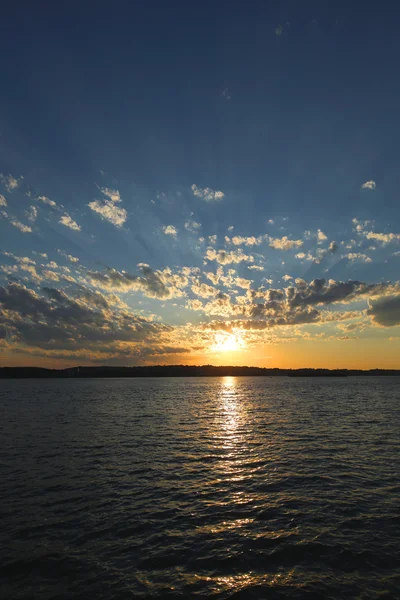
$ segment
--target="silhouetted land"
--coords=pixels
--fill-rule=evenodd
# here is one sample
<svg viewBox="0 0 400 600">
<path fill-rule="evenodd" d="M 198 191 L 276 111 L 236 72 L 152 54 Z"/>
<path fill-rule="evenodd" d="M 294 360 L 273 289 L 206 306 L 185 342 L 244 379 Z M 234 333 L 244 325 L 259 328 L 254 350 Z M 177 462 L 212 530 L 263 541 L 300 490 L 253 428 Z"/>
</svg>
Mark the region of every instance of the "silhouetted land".
<svg viewBox="0 0 400 600">
<path fill-rule="evenodd" d="M 381 369 L 363 370 L 355 370 L 339 369 L 335 370 L 323 369 L 286 369 L 237 366 L 213 366 L 209 365 L 199 366 L 175 365 L 168 366 L 159 365 L 153 366 L 118 367 L 111 366 L 85 367 L 76 367 L 59 370 L 33 367 L 0 367 L 0 378 L 72 378 L 111 377 L 183 377 L 238 376 L 270 376 L 305 377 L 336 377 L 359 376 L 400 376 L 400 370 L 385 370 Z"/>
</svg>

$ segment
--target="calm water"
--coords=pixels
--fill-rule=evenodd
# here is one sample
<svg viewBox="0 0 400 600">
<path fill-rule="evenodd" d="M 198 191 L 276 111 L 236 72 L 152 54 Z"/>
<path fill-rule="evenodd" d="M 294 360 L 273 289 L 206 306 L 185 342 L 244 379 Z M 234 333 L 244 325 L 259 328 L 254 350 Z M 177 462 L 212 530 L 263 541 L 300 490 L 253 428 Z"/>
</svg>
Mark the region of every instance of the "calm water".
<svg viewBox="0 0 400 600">
<path fill-rule="evenodd" d="M 55 598 L 112 599 L 165 597 L 260 598 L 400 598 L 400 378 L 297 379 L 247 378 L 161 379 L 33 380 L 0 382 L 0 511 L 0 598 Z"/>
</svg>

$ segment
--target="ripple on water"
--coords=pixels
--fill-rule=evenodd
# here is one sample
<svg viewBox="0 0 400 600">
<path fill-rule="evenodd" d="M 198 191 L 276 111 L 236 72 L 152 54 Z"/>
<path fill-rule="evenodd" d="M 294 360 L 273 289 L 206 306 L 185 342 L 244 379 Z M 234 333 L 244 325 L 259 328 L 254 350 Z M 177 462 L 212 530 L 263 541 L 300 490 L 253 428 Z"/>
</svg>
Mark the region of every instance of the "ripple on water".
<svg viewBox="0 0 400 600">
<path fill-rule="evenodd" d="M 234 598 L 400 598 L 399 424 L 398 384 L 395 378 L 348 378 L 344 380 L 289 380 L 285 378 L 207 378 L 203 379 L 153 379 L 6 381 L 0 391 L 0 441 L 1 445 L 0 486 L 2 505 L 0 595 L 5 598 L 184 598 L 197 597 Z"/>
</svg>

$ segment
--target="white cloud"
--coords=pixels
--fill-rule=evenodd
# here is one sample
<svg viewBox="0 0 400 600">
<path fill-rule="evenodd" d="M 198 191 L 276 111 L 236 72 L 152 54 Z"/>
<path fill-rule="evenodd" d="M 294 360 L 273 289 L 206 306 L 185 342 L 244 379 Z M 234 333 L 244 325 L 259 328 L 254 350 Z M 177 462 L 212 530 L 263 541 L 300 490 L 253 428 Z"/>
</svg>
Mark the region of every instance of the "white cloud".
<svg viewBox="0 0 400 600">
<path fill-rule="evenodd" d="M 7 206 L 7 202 L 5 197 L 1 194 L 0 195 L 0 206 L 4 206 L 5 207 Z"/>
<path fill-rule="evenodd" d="M 400 234 L 390 233 L 385 234 L 385 233 L 368 232 L 364 232 L 364 236 L 365 235 L 367 239 L 374 239 L 381 242 L 385 244 L 387 244 L 394 241 L 400 241 Z"/>
<path fill-rule="evenodd" d="M 253 236 L 247 237 L 238 236 L 234 236 L 231 240 L 233 244 L 237 246 L 241 245 L 245 245 L 249 246 L 258 245 L 262 243 L 263 239 L 261 236 L 257 238 Z"/>
<path fill-rule="evenodd" d="M 352 261 L 356 261 L 358 260 L 363 262 L 370 263 L 372 262 L 372 259 L 365 254 L 361 253 L 349 253 L 347 256 L 348 259 Z"/>
<path fill-rule="evenodd" d="M 201 224 L 193 220 L 187 220 L 184 225 L 187 230 L 191 231 L 195 231 L 201 228 Z"/>
<path fill-rule="evenodd" d="M 269 219 L 268 222 L 268 224 L 273 225 L 275 224 L 275 221 L 273 219 Z"/>
<path fill-rule="evenodd" d="M 1 174 L 0 176 L 0 180 L 4 183 L 4 185 L 9 192 L 11 192 L 18 187 L 20 183 L 23 178 L 21 175 L 19 179 L 14 178 L 12 175 L 5 175 Z"/>
<path fill-rule="evenodd" d="M 233 231 L 234 227 L 235 226 L 231 225 L 228 227 L 228 231 Z"/>
<path fill-rule="evenodd" d="M 240 277 L 236 277 L 234 280 L 235 285 L 243 289 L 250 289 L 252 281 L 253 280 L 248 280 L 244 278 Z"/>
<path fill-rule="evenodd" d="M 75 263 L 79 262 L 79 258 L 73 256 L 60 249 L 58 249 L 57 252 L 61 255 L 68 259 L 70 262 Z M 45 255 L 46 257 L 48 256 L 46 255 Z"/>
<path fill-rule="evenodd" d="M 247 268 L 251 270 L 255 270 L 262 271 L 264 270 L 264 267 L 263 266 L 253 265 L 249 265 Z"/>
<path fill-rule="evenodd" d="M 34 206 L 29 207 L 25 212 L 25 213 L 28 219 L 32 222 L 34 222 L 36 219 L 38 214 L 38 210 L 35 206 Z"/>
<path fill-rule="evenodd" d="M 56 202 L 52 200 L 45 196 L 39 196 L 37 199 L 43 203 L 48 205 L 54 208 L 57 206 Z"/>
<path fill-rule="evenodd" d="M 362 184 L 361 188 L 363 189 L 367 189 L 374 190 L 376 189 L 376 182 L 372 180 L 370 180 Z"/>
<path fill-rule="evenodd" d="M 121 201 L 120 192 L 117 190 L 111 189 L 106 187 L 102 187 L 104 188 L 101 188 L 101 192 L 106 196 L 113 202 L 119 202 Z"/>
<path fill-rule="evenodd" d="M 267 236 L 269 243 L 270 247 L 277 249 L 283 250 L 287 250 L 300 247 L 304 244 L 302 240 L 290 240 L 286 235 L 281 238 L 274 238 Z"/>
<path fill-rule="evenodd" d="M 212 236 L 208 236 L 208 240 L 210 244 L 215 245 L 217 241 L 217 235 L 210 235 Z"/>
<path fill-rule="evenodd" d="M 219 250 L 218 251 L 213 248 L 208 248 L 206 252 L 205 259 L 218 262 L 220 264 L 228 264 L 244 262 L 254 262 L 254 256 L 244 254 L 241 249 L 231 251 Z"/>
<path fill-rule="evenodd" d="M 327 240 L 327 236 L 326 235 L 322 230 L 318 229 L 317 236 L 318 241 L 322 242 L 323 241 Z"/>
<path fill-rule="evenodd" d="M 16 219 L 15 218 L 11 218 L 10 221 L 11 224 L 22 232 L 24 233 L 31 232 L 32 232 L 32 228 L 22 223 Z"/>
<path fill-rule="evenodd" d="M 282 279 L 285 281 L 291 281 L 289 280 L 293 279 L 293 277 L 287 274 L 286 274 L 284 275 L 283 275 Z"/>
<path fill-rule="evenodd" d="M 71 229 L 76 231 L 80 231 L 82 227 L 78 225 L 68 214 L 61 216 L 59 223 Z"/>
<path fill-rule="evenodd" d="M 300 252 L 295 255 L 296 258 L 300 260 L 310 260 L 308 261 L 314 260 L 315 257 L 310 253 L 308 252 L 307 254 L 303 252 Z"/>
<path fill-rule="evenodd" d="M 219 292 L 215 288 L 205 283 L 201 283 L 201 284 L 198 283 L 191 286 L 191 289 L 194 294 L 200 297 L 205 298 L 214 296 Z"/>
<path fill-rule="evenodd" d="M 177 228 L 172 225 L 166 225 L 168 226 L 163 226 L 163 228 L 162 228 L 165 235 L 169 235 L 175 238 L 176 238 L 177 234 Z"/>
<path fill-rule="evenodd" d="M 122 226 L 126 222 L 127 218 L 127 211 L 123 208 L 116 206 L 112 200 L 105 200 L 104 202 L 100 200 L 94 200 L 88 204 L 88 207 L 95 212 L 99 214 L 114 225 L 118 227 Z"/>
<path fill-rule="evenodd" d="M 207 202 L 219 201 L 224 198 L 224 193 L 221 191 L 216 191 L 208 187 L 203 189 L 198 187 L 197 185 L 193 184 L 191 187 L 192 191 L 195 196 L 203 199 Z"/>
</svg>

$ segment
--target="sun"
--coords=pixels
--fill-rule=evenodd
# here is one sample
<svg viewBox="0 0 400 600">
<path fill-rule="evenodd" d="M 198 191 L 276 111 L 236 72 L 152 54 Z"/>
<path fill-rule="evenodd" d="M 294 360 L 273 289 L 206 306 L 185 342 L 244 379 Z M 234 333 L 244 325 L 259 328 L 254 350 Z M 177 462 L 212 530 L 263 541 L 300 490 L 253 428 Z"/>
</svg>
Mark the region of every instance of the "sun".
<svg viewBox="0 0 400 600">
<path fill-rule="evenodd" d="M 212 348 L 213 352 L 234 352 L 243 349 L 246 345 L 242 335 L 238 332 L 226 333 L 228 332 L 219 332 L 215 334 L 215 339 Z"/>
</svg>

